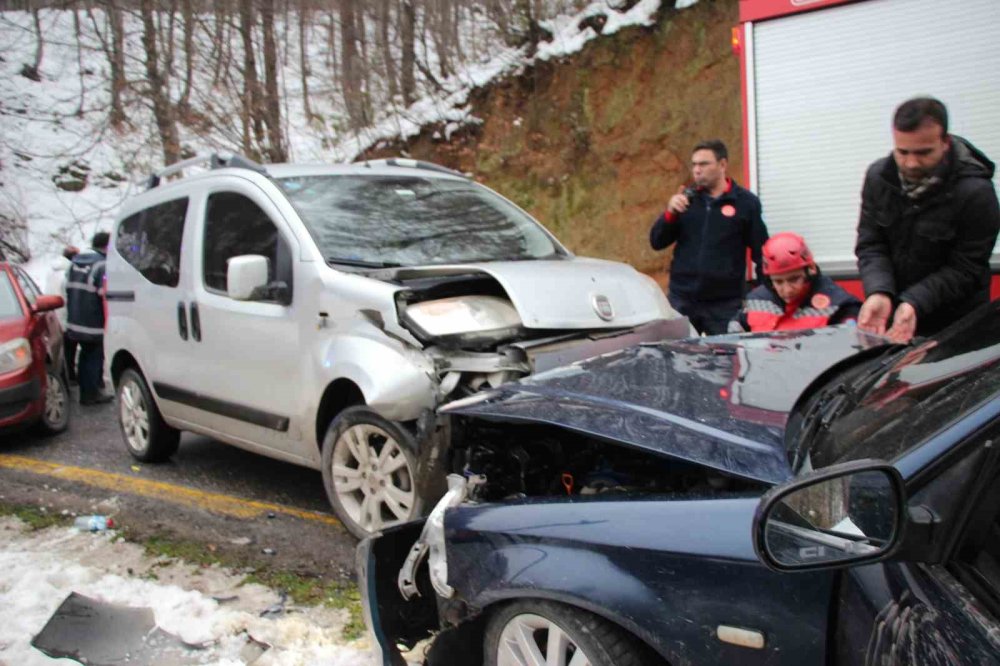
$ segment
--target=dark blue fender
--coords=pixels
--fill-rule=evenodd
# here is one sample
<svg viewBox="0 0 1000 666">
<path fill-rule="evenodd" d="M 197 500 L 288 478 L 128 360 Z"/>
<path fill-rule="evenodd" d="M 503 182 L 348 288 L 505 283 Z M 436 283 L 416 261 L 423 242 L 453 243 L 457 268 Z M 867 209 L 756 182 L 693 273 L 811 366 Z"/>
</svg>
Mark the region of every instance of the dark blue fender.
<svg viewBox="0 0 1000 666">
<path fill-rule="evenodd" d="M 591 501 L 531 502 L 498 505 L 462 506 L 449 512 L 446 519 L 450 584 L 474 611 L 481 611 L 502 601 L 532 597 L 554 600 L 591 611 L 630 631 L 673 664 L 700 663 L 781 664 L 824 663 L 826 656 L 827 628 L 835 574 L 828 572 L 786 574 L 769 571 L 755 557 L 750 532 L 759 497 L 736 499 Z M 762 631 L 765 637 L 764 650 L 741 647 L 721 642 L 715 633 L 720 624 Z"/>
</svg>

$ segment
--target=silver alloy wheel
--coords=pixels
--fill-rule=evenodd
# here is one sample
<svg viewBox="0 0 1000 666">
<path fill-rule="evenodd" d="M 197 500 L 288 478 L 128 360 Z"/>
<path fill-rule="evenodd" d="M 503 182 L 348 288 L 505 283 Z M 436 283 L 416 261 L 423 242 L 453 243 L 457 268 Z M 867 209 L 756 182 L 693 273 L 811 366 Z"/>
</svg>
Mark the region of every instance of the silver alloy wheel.
<svg viewBox="0 0 1000 666">
<path fill-rule="evenodd" d="M 383 429 L 371 424 L 356 424 L 345 429 L 334 443 L 331 468 L 334 489 L 340 504 L 349 518 L 369 533 L 395 522 L 405 521 L 414 517 L 416 501 L 413 474 L 401 444 Z"/>
<path fill-rule="evenodd" d="M 555 623 L 539 615 L 526 613 L 513 616 L 503 628 L 499 639 L 497 659 L 498 666 L 591 666 L 591 660 L 564 629 Z"/>
<path fill-rule="evenodd" d="M 67 405 L 67 396 L 63 382 L 57 376 L 50 372 L 47 377 L 47 387 L 45 396 L 44 411 L 44 417 L 46 425 L 51 428 L 61 428 L 68 418 Z"/>
<path fill-rule="evenodd" d="M 132 378 L 128 377 L 124 379 L 119 389 L 119 402 L 120 418 L 126 443 L 129 448 L 142 455 L 148 449 L 150 440 L 149 417 L 148 407 L 145 402 L 141 388 Z"/>
</svg>

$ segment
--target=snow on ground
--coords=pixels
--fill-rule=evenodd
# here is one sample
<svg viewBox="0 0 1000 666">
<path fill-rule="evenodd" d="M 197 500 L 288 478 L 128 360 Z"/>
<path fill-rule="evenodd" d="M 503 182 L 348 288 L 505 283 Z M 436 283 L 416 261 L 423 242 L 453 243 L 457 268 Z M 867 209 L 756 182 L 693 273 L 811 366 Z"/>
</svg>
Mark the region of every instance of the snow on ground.
<svg viewBox="0 0 1000 666">
<path fill-rule="evenodd" d="M 339 634 L 347 616 L 344 611 L 321 608 L 304 608 L 275 617 L 260 617 L 258 613 L 279 601 L 276 592 L 258 585 L 239 586 L 242 577 L 217 567 L 203 568 L 155 560 L 146 555 L 140 546 L 114 539 L 113 533 L 82 533 L 66 526 L 28 532 L 20 521 L 10 517 L 0 518 L 0 622 L 0 665 L 25 666 L 77 662 L 66 659 L 51 659 L 29 644 L 66 597 L 73 591 L 111 603 L 152 608 L 157 626 L 189 643 L 213 643 L 209 649 L 197 652 L 200 663 L 233 666 L 244 663 L 239 656 L 248 635 L 273 646 L 252 663 L 256 666 L 281 666 L 325 664 L 332 666 L 368 666 L 372 663 L 363 641 L 347 647 Z M 213 597 L 223 599 L 236 595 L 236 599 L 219 603 Z"/>
</svg>

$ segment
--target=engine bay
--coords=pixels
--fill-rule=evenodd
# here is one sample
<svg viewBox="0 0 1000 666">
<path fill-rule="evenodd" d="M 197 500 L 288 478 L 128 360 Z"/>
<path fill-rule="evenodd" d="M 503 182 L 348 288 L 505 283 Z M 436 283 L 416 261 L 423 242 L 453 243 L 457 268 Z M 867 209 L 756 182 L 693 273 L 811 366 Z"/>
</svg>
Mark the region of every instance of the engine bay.
<svg viewBox="0 0 1000 666">
<path fill-rule="evenodd" d="M 531 497 L 581 497 L 601 495 L 663 495 L 678 494 L 707 497 L 723 494 L 761 493 L 768 487 L 762 483 L 730 477 L 698 465 L 674 460 L 552 426 L 497 423 L 476 419 L 458 419 L 453 425 L 455 435 L 450 453 L 450 469 L 454 473 L 485 476 L 486 482 L 471 489 L 470 501 L 491 502 Z"/>
</svg>

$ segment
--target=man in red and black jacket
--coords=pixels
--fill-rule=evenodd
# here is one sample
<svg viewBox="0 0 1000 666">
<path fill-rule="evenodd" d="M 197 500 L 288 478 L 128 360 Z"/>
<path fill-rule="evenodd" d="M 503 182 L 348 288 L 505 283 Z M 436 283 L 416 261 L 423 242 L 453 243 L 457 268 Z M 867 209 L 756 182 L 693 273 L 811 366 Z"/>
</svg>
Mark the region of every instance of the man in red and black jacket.
<svg viewBox="0 0 1000 666">
<path fill-rule="evenodd" d="M 755 265 L 761 266 L 761 247 L 768 237 L 758 198 L 726 176 L 728 153 L 724 144 L 717 139 L 696 144 L 692 154 L 693 186 L 683 188 L 670 199 L 666 210 L 655 222 L 650 233 L 650 245 L 658 251 L 676 243 L 671 264 L 668 297 L 674 308 L 687 317 L 699 332 L 709 335 L 725 333 L 729 323 L 739 311 L 745 291 L 747 274 L 746 257 L 748 247 Z"/>
</svg>

